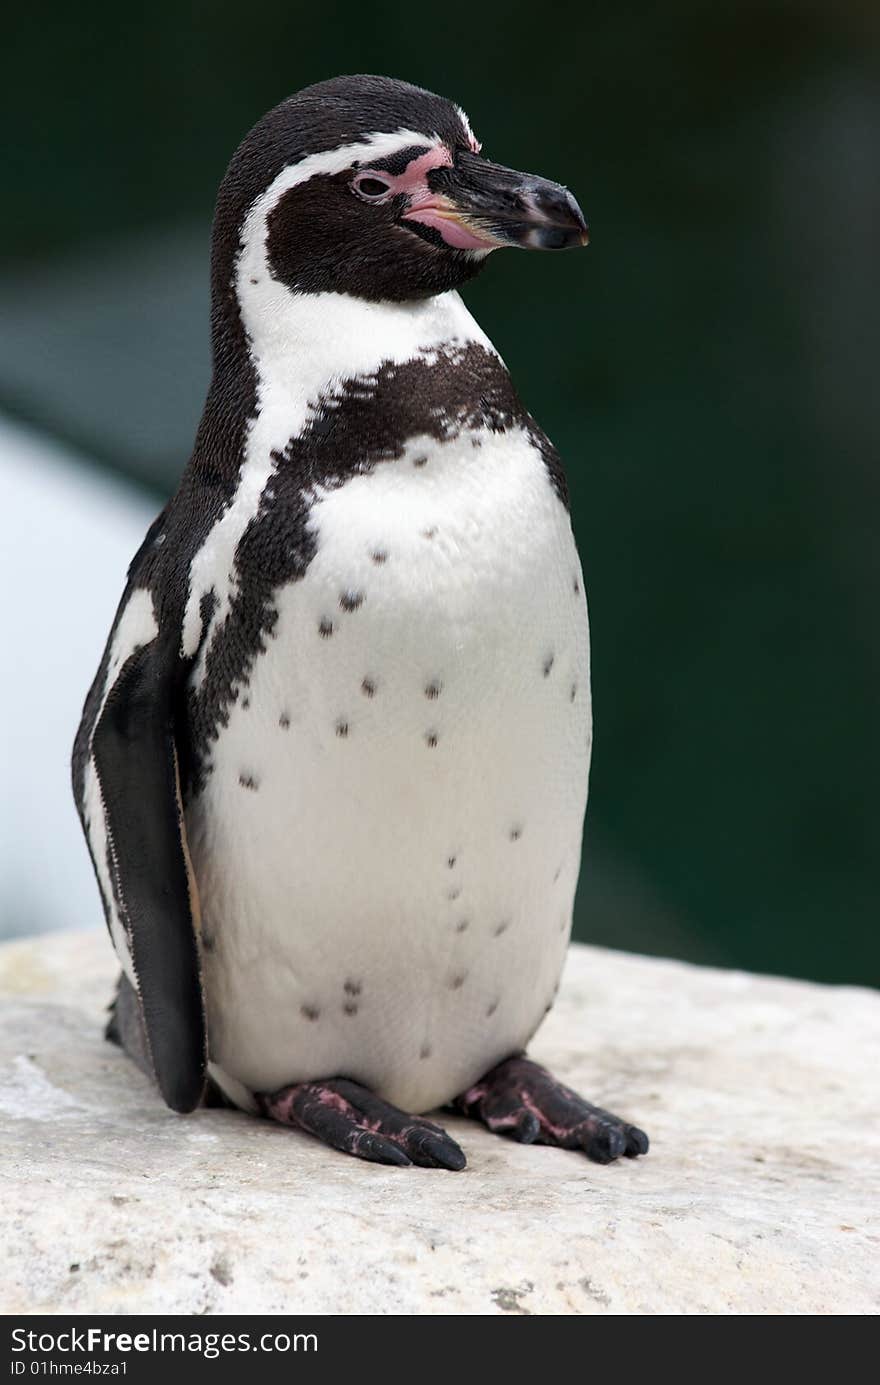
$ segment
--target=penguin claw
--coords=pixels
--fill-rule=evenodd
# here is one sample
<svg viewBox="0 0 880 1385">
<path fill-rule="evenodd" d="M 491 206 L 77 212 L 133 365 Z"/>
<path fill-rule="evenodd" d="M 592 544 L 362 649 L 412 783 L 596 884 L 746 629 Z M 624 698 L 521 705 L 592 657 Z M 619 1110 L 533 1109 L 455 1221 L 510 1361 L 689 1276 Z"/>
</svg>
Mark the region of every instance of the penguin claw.
<svg viewBox="0 0 880 1385">
<path fill-rule="evenodd" d="M 271 1094 L 258 1094 L 258 1100 L 263 1114 L 269 1118 L 305 1131 L 333 1148 L 366 1160 L 401 1167 L 415 1165 L 457 1171 L 465 1167 L 465 1155 L 455 1141 L 436 1123 L 406 1113 L 377 1097 L 367 1089 L 347 1079 L 331 1079 L 290 1085 Z"/>
<path fill-rule="evenodd" d="M 466 1115 L 480 1120 L 492 1131 L 510 1136 L 522 1143 L 542 1143 L 569 1149 L 580 1149 L 593 1163 L 608 1164 L 622 1156 L 632 1158 L 648 1152 L 649 1140 L 644 1132 L 585 1100 L 559 1082 L 545 1069 L 522 1055 L 504 1061 L 455 1101 L 454 1107 Z"/>
<path fill-rule="evenodd" d="M 405 1147 L 413 1163 L 423 1167 L 439 1167 L 458 1172 L 465 1167 L 466 1159 L 462 1149 L 444 1132 L 440 1131 L 439 1135 L 430 1132 L 424 1135 L 414 1137 L 407 1141 Z"/>
<path fill-rule="evenodd" d="M 627 1124 L 624 1128 L 626 1135 L 626 1146 L 624 1152 L 626 1157 L 634 1157 L 648 1152 L 650 1142 L 647 1134 L 638 1128 Z"/>
<path fill-rule="evenodd" d="M 580 1139 L 580 1146 L 591 1161 L 603 1164 L 612 1162 L 625 1152 L 626 1140 L 622 1127 L 603 1124 L 599 1129 L 589 1128 L 584 1129 Z"/>
</svg>

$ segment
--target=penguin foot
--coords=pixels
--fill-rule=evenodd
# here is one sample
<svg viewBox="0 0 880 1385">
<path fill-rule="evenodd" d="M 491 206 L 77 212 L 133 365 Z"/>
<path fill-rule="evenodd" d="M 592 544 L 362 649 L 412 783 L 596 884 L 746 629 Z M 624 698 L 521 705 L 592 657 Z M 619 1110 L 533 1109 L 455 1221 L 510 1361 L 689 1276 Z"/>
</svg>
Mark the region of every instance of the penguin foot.
<svg viewBox="0 0 880 1385">
<path fill-rule="evenodd" d="M 580 1149 L 594 1162 L 606 1164 L 623 1155 L 631 1157 L 647 1153 L 650 1141 L 645 1133 L 610 1113 L 589 1103 L 558 1081 L 543 1067 L 520 1055 L 503 1061 L 454 1102 L 454 1107 L 468 1116 L 482 1121 L 491 1131 L 508 1135 L 522 1143 L 540 1143 L 568 1149 Z"/>
<path fill-rule="evenodd" d="M 406 1113 L 377 1097 L 367 1089 L 345 1078 L 298 1083 L 271 1094 L 258 1094 L 261 1111 L 268 1118 L 306 1131 L 336 1149 L 370 1161 L 401 1166 L 414 1165 L 457 1170 L 464 1168 L 466 1160 L 461 1148 L 435 1123 Z"/>
</svg>

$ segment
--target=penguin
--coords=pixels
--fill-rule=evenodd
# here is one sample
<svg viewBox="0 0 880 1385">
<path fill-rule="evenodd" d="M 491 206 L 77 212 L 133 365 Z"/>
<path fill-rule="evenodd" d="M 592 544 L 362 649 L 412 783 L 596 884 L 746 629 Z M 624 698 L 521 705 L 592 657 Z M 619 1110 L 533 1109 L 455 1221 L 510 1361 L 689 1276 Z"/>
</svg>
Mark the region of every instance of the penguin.
<svg viewBox="0 0 880 1385">
<path fill-rule="evenodd" d="M 648 1151 L 644 1132 L 583 1099 L 526 1056 L 527 1045 L 554 1001 L 568 944 L 580 859 L 592 735 L 588 614 L 560 455 L 519 400 L 503 361 L 457 292 L 504 245 L 546 251 L 587 245 L 587 222 L 566 188 L 488 160 L 461 106 L 402 81 L 363 74 L 319 82 L 282 101 L 251 130 L 234 155 L 218 192 L 211 249 L 213 372 L 193 451 L 178 488 L 137 551 L 73 747 L 73 790 L 122 973 L 107 1033 L 154 1079 L 168 1108 L 184 1113 L 217 1101 L 302 1130 L 337 1150 L 383 1164 L 462 1169 L 464 1151 L 427 1113 L 447 1106 L 519 1141 L 576 1149 L 599 1164 Z"/>
</svg>

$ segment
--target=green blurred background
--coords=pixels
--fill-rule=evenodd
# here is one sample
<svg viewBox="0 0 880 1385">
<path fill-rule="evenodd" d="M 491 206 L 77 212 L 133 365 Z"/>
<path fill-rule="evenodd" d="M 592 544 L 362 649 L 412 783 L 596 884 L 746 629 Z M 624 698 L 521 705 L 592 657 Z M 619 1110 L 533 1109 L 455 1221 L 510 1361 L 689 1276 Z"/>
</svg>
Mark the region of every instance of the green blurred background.
<svg viewBox="0 0 880 1385">
<path fill-rule="evenodd" d="M 878 982 L 878 595 L 878 322 L 880 318 L 880 10 L 875 3 L 585 3 L 575 7 L 236 3 L 17 7 L 4 26 L 0 410 L 70 444 L 94 465 L 135 479 L 159 506 L 186 462 L 208 377 L 207 265 L 212 197 L 234 145 L 264 110 L 299 86 L 344 71 L 376 71 L 404 77 L 460 101 L 490 157 L 568 183 L 592 221 L 591 249 L 557 258 L 500 253 L 465 296 L 566 462 L 592 611 L 596 744 L 576 935 L 617 946 L 833 981 Z"/>
</svg>

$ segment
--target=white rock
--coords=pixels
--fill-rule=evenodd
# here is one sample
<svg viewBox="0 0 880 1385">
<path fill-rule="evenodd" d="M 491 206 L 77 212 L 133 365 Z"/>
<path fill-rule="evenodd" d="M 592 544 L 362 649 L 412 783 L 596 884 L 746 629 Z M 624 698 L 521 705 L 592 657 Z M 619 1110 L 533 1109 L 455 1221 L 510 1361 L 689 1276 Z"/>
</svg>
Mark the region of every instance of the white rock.
<svg viewBox="0 0 880 1385">
<path fill-rule="evenodd" d="M 601 1168 L 570 1152 L 512 1144 L 467 1121 L 443 1118 L 469 1155 L 464 1173 L 380 1167 L 335 1154 L 305 1136 L 239 1114 L 213 1110 L 182 1118 L 167 1111 L 146 1080 L 100 1036 L 115 967 L 106 937 L 85 933 L 50 936 L 0 947 L 0 1086 L 2 1182 L 0 1221 L 0 1310 L 9 1313 L 599 1314 L 866 1314 L 879 1308 L 877 1225 L 880 1203 L 877 1116 L 880 998 L 869 992 L 727 973 L 574 946 L 558 1004 L 533 1045 L 533 1054 L 587 1095 L 648 1129 L 653 1143 L 649 1157 Z"/>
</svg>

